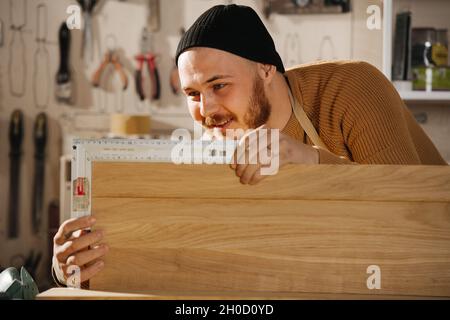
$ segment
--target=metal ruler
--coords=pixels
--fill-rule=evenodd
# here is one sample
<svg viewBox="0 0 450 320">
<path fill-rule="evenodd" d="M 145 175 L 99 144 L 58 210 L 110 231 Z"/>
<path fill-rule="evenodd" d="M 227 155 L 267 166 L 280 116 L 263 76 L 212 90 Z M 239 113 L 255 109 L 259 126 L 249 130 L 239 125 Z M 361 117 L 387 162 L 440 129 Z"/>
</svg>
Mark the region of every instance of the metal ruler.
<svg viewBox="0 0 450 320">
<path fill-rule="evenodd" d="M 96 161 L 103 162 L 152 162 L 182 164 L 230 164 L 237 145 L 237 141 L 227 140 L 216 140 L 212 141 L 196 140 L 190 142 L 165 140 L 135 139 L 74 139 L 72 148 L 71 171 L 71 218 L 91 215 L 92 167 L 92 163 Z"/>
</svg>

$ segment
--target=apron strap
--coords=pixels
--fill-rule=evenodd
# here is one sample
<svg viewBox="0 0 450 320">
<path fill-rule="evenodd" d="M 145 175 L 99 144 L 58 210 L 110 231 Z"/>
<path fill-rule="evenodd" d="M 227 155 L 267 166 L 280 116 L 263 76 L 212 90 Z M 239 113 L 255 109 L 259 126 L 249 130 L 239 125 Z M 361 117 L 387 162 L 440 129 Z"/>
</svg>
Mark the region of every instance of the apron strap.
<svg viewBox="0 0 450 320">
<path fill-rule="evenodd" d="M 298 102 L 298 100 L 294 98 L 290 88 L 289 89 L 289 96 L 292 108 L 295 116 L 309 138 L 310 138 L 314 145 L 322 148 L 329 151 L 327 147 L 319 136 L 317 132 L 312 123 L 307 116 L 304 110 Z"/>
</svg>

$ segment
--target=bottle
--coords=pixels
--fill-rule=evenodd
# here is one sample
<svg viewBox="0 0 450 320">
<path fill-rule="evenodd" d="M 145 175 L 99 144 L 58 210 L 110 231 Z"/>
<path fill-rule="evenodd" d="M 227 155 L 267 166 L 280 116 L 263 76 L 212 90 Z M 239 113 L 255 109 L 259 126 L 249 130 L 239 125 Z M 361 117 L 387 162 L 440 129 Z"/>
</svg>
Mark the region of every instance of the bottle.
<svg viewBox="0 0 450 320">
<path fill-rule="evenodd" d="M 412 67 L 420 66 L 424 66 L 428 67 L 434 65 L 434 61 L 432 59 L 432 47 L 436 42 L 436 30 L 433 28 L 413 28 L 412 31 L 412 63 Z"/>
</svg>

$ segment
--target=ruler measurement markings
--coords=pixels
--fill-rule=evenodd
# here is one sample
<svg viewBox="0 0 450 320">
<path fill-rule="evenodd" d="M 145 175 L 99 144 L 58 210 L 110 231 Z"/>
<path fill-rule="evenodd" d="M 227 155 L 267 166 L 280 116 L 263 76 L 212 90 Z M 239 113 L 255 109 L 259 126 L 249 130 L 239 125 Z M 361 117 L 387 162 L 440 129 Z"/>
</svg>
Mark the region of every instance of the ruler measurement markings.
<svg viewBox="0 0 450 320">
<path fill-rule="evenodd" d="M 165 162 L 182 163 L 186 159 L 181 155 L 175 157 L 172 153 L 172 149 L 176 146 L 182 146 L 184 151 L 188 147 L 192 155 L 189 163 L 231 163 L 231 159 L 238 142 L 229 140 L 223 141 L 202 141 L 198 140 L 187 143 L 187 142 L 167 140 L 131 139 L 74 139 L 73 144 L 71 196 L 71 217 L 78 217 L 85 216 L 91 214 L 92 166 L 92 161 L 107 162 L 113 162 L 117 161 L 128 162 Z"/>
</svg>

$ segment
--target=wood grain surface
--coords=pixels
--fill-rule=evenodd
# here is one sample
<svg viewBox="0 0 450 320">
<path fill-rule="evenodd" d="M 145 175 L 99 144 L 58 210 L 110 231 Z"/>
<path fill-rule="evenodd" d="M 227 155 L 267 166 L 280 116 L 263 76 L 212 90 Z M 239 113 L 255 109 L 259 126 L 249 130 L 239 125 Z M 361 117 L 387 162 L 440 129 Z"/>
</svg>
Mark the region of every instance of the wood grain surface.
<svg viewBox="0 0 450 320">
<path fill-rule="evenodd" d="M 52 288 L 37 295 L 36 300 L 361 300 L 384 299 L 437 299 L 434 297 L 420 296 L 422 297 L 410 296 L 376 295 L 346 294 L 310 293 L 276 293 L 266 292 L 262 293 L 248 292 L 233 292 L 229 293 L 217 292 L 185 292 L 181 294 L 178 292 L 150 291 L 145 294 L 136 294 L 113 292 L 98 291 L 66 288 Z"/>
<path fill-rule="evenodd" d="M 97 220 L 97 228 L 105 231 L 105 241 L 111 248 L 105 260 L 105 270 L 91 280 L 91 289 L 108 291 L 148 293 L 154 291 L 176 292 L 181 295 L 214 292 L 229 294 L 243 292 L 254 292 L 256 297 L 269 293 L 341 294 L 450 297 L 450 167 L 404 166 L 293 166 L 282 168 L 278 175 L 269 177 L 258 186 L 242 186 L 229 168 L 221 165 L 181 165 L 146 163 L 95 163 L 93 168 L 92 211 Z M 381 290 L 368 290 L 366 283 L 368 276 L 366 270 L 369 265 L 378 265 L 381 269 Z"/>
<path fill-rule="evenodd" d="M 360 165 L 291 165 L 283 167 L 277 175 L 269 176 L 259 184 L 254 186 L 240 185 L 232 170 L 227 165 L 177 165 L 165 163 L 128 163 L 124 162 L 108 163 L 94 162 L 93 169 L 96 184 L 93 190 L 93 197 L 132 197 L 137 198 L 148 197 L 171 198 L 213 198 L 294 199 L 333 200 L 377 200 L 386 201 L 390 200 L 409 201 L 443 201 L 450 202 L 450 169 L 446 166 L 408 166 Z"/>
</svg>

